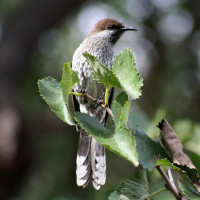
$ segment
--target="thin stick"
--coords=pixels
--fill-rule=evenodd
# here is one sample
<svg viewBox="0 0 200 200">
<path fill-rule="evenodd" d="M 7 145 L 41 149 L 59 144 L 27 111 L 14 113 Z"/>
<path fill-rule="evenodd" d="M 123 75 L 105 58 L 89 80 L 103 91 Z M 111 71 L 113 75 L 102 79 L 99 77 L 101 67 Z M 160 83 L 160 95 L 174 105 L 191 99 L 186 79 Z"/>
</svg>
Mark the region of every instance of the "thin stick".
<svg viewBox="0 0 200 200">
<path fill-rule="evenodd" d="M 110 108 L 108 106 L 104 104 L 100 104 L 102 108 L 104 108 L 112 118 L 114 117 L 112 112 Z M 85 97 L 89 99 L 94 102 L 97 100 L 95 99 L 86 93 L 85 92 L 84 97 Z"/>
<path fill-rule="evenodd" d="M 176 198 L 178 200 L 182 200 L 182 197 L 179 193 L 177 189 L 175 190 L 173 185 L 171 183 L 169 179 L 160 165 L 158 166 L 156 166 L 156 168 L 161 175 L 165 181 L 167 185 L 167 187 L 173 194 Z"/>
<path fill-rule="evenodd" d="M 111 110 L 107 105 L 101 104 L 101 107 L 105 109 L 112 118 L 114 118 L 113 114 Z"/>
<path fill-rule="evenodd" d="M 175 189 L 178 194 L 178 191 L 175 184 L 171 170 L 171 169 L 168 165 L 167 168 L 168 172 L 169 180 L 171 183 L 174 189 L 174 191 Z"/>
<path fill-rule="evenodd" d="M 77 93 L 71 92 L 72 95 L 81 96 L 82 96 L 94 102 L 98 101 L 97 100 L 88 94 L 86 93 L 81 94 L 83 93 Z M 114 117 L 112 112 L 110 108 L 109 109 L 108 105 L 104 104 L 100 104 L 103 109 L 105 109 L 112 118 Z"/>
</svg>

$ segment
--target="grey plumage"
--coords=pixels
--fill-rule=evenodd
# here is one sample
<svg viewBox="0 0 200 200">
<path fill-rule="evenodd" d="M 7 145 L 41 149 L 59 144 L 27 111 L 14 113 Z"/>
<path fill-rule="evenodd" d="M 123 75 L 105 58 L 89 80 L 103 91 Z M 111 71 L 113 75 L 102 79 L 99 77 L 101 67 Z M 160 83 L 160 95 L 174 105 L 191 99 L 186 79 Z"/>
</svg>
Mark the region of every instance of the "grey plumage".
<svg viewBox="0 0 200 200">
<path fill-rule="evenodd" d="M 78 154 L 76 162 L 77 166 L 76 172 L 77 176 L 77 185 L 80 186 L 86 187 L 88 183 L 91 173 L 90 149 L 91 137 L 82 129 L 80 129 L 80 133 L 79 144 L 77 155 Z"/>
<path fill-rule="evenodd" d="M 84 89 L 91 96 L 96 99 L 104 99 L 105 91 L 105 86 L 93 80 L 92 72 L 88 63 L 83 55 L 84 52 L 87 52 L 98 58 L 100 62 L 106 66 L 110 69 L 112 65 L 113 59 L 113 47 L 116 42 L 125 30 L 136 30 L 130 27 L 126 27 L 121 23 L 115 20 L 107 18 L 98 22 L 94 27 L 89 35 L 77 49 L 74 54 L 72 61 L 72 68 L 77 74 L 79 78 L 79 82 L 73 88 L 74 92 L 79 92 Z M 93 138 L 90 137 L 84 130 L 80 129 L 80 135 L 79 144 L 76 163 L 77 163 L 76 175 L 77 177 L 77 185 L 80 186 L 86 187 L 91 177 L 94 188 L 98 189 L 105 184 L 106 178 L 106 163 L 105 148 Z M 75 96 L 74 101 L 78 101 L 80 112 L 88 114 L 98 119 L 102 123 L 104 124 L 106 120 L 105 121 L 106 111 L 102 107 L 97 105 L 96 103 L 84 98 Z"/>
</svg>

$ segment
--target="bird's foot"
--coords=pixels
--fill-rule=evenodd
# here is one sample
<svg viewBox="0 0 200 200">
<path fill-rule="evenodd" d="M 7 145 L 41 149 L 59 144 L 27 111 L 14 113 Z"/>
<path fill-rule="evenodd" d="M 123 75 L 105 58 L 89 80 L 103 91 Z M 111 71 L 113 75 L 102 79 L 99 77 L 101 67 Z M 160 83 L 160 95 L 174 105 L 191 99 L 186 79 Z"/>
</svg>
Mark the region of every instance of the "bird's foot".
<svg viewBox="0 0 200 200">
<path fill-rule="evenodd" d="M 79 93 L 83 94 L 83 95 L 87 93 L 87 89 L 81 89 L 80 88 Z M 88 101 L 86 97 L 84 95 L 83 99 L 84 97 L 84 103 L 87 103 Z"/>
<path fill-rule="evenodd" d="M 97 105 L 98 106 L 106 104 L 104 103 L 106 102 L 102 99 L 96 99 L 95 102 Z"/>
<path fill-rule="evenodd" d="M 80 88 L 79 93 L 83 94 L 87 93 L 87 89 L 81 89 Z"/>
</svg>

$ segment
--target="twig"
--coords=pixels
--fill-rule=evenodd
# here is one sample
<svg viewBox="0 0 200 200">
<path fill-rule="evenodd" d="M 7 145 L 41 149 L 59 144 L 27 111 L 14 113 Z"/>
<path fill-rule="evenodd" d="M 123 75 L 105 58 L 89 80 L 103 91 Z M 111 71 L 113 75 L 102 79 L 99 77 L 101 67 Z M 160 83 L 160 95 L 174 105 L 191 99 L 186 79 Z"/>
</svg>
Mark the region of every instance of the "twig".
<svg viewBox="0 0 200 200">
<path fill-rule="evenodd" d="M 156 168 L 161 175 L 165 181 L 167 185 L 167 187 L 173 194 L 176 198 L 178 200 L 182 200 L 182 197 L 179 193 L 176 187 L 176 190 L 174 184 L 173 186 L 169 179 L 160 165 L 158 166 L 156 166 Z"/>
<path fill-rule="evenodd" d="M 105 109 L 112 118 L 114 118 L 113 114 L 111 110 L 108 105 L 101 104 L 101 107 Z"/>
<path fill-rule="evenodd" d="M 173 187 L 176 191 L 178 194 L 178 189 L 177 189 L 172 175 L 171 169 L 168 165 L 167 167 L 168 173 L 170 183 L 171 183 Z"/>
<path fill-rule="evenodd" d="M 71 92 L 72 95 L 81 96 L 82 96 L 94 102 L 95 102 L 97 101 L 98 100 L 94 98 L 87 93 L 82 93 L 84 94 L 80 93 L 77 93 Z M 105 109 L 112 118 L 114 117 L 112 112 L 110 108 L 109 109 L 108 105 L 102 103 L 100 104 L 103 109 Z"/>
<path fill-rule="evenodd" d="M 102 108 L 104 108 L 112 118 L 114 117 L 112 112 L 110 108 L 109 109 L 108 105 L 102 104 L 100 104 Z M 85 97 L 89 99 L 94 102 L 97 101 L 97 100 L 92 97 L 86 93 L 85 92 L 84 97 Z"/>
</svg>

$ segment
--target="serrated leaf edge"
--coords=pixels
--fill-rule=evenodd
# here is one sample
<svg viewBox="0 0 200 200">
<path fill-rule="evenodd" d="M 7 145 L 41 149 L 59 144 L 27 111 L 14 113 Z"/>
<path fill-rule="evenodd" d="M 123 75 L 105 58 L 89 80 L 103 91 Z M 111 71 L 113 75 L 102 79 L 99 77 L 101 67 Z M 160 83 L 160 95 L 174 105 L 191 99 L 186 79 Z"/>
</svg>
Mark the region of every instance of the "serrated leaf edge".
<svg viewBox="0 0 200 200">
<path fill-rule="evenodd" d="M 139 82 L 141 86 L 139 90 L 140 94 L 136 97 L 138 98 L 134 98 L 130 97 L 130 96 L 127 92 L 123 85 L 120 84 L 124 92 L 128 95 L 130 101 L 131 100 L 137 99 L 142 95 L 142 91 L 141 89 L 143 85 L 143 78 L 142 78 L 140 73 L 139 73 L 137 68 L 135 66 L 134 69 L 136 72 L 137 77 L 139 78 Z M 135 53 L 130 50 L 130 48 L 125 48 L 127 49 L 123 49 L 121 52 L 116 55 L 114 59 L 118 56 L 126 51 L 128 51 L 128 53 L 132 55 L 132 54 L 134 55 L 133 64 L 136 65 L 135 61 L 136 59 Z M 115 71 L 112 71 L 116 78 L 118 79 L 119 83 L 121 82 L 119 80 L 116 73 L 113 72 Z M 114 61 L 113 62 L 114 64 Z"/>
<path fill-rule="evenodd" d="M 38 79 L 37 84 L 39 89 L 39 93 L 42 98 L 46 103 L 52 112 L 60 119 L 65 123 L 68 123 L 66 124 L 73 126 L 71 125 L 76 125 L 74 122 L 74 124 L 68 120 L 67 120 L 65 116 L 65 120 L 60 117 L 60 116 L 56 114 L 52 108 L 53 107 L 49 105 L 46 98 L 42 95 L 40 88 L 39 82 L 43 80 L 48 80 L 46 79 L 51 78 L 57 81 L 57 80 L 51 77 L 52 76 L 47 76 L 49 77 L 46 77 L 42 79 Z M 64 105 L 68 108 L 66 108 L 69 112 L 71 115 L 73 121 L 75 122 L 74 118 L 71 113 L 69 109 L 66 104 Z M 64 97 L 63 100 L 64 102 Z M 66 112 L 65 115 L 66 117 Z"/>
</svg>

